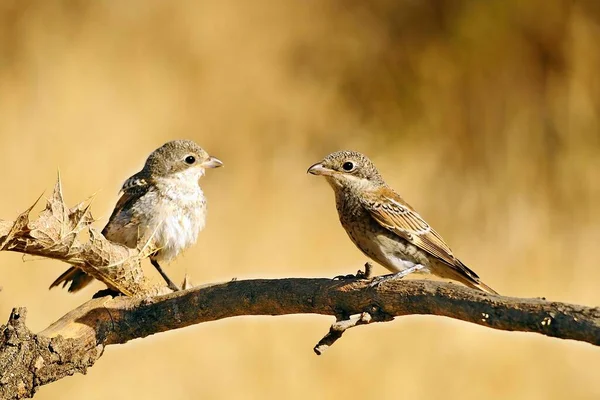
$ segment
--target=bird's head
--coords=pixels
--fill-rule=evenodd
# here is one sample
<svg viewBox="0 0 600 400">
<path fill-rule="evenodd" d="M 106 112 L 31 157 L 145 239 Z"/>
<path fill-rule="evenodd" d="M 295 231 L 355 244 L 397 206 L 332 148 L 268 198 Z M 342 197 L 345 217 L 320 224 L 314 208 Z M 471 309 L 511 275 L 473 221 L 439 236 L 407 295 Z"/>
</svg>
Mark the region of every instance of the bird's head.
<svg viewBox="0 0 600 400">
<path fill-rule="evenodd" d="M 318 163 L 312 165 L 307 172 L 316 175 L 324 176 L 331 186 L 335 189 L 367 189 L 381 186 L 384 182 L 381 176 L 372 161 L 364 155 L 355 151 L 339 151 L 330 154 Z"/>
<path fill-rule="evenodd" d="M 206 168 L 217 168 L 222 166 L 223 164 L 218 158 L 211 156 L 197 144 L 190 140 L 175 140 L 166 143 L 151 153 L 145 162 L 144 170 L 154 176 L 159 177 L 186 176 L 199 178 L 204 175 Z"/>
</svg>

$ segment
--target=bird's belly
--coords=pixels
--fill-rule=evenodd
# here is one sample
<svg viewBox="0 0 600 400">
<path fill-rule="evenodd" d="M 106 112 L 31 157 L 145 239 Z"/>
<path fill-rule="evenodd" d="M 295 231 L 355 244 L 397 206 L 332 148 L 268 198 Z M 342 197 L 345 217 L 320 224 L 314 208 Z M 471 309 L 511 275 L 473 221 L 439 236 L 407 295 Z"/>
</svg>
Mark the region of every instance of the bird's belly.
<svg viewBox="0 0 600 400">
<path fill-rule="evenodd" d="M 172 260 L 184 250 L 196 242 L 199 232 L 204 228 L 205 222 L 205 208 L 204 204 L 200 204 L 196 207 L 187 207 L 184 209 L 178 209 L 163 216 L 162 220 L 158 223 L 153 240 L 155 246 L 159 249 L 155 257 L 159 261 L 163 261 L 167 262 Z"/>
<path fill-rule="evenodd" d="M 424 267 L 417 272 L 422 273 L 429 273 L 429 261 L 425 254 L 415 246 L 404 239 L 386 230 L 383 230 L 364 235 L 349 235 L 356 245 L 363 253 L 389 270 L 393 272 L 401 272 L 418 264 Z"/>
</svg>

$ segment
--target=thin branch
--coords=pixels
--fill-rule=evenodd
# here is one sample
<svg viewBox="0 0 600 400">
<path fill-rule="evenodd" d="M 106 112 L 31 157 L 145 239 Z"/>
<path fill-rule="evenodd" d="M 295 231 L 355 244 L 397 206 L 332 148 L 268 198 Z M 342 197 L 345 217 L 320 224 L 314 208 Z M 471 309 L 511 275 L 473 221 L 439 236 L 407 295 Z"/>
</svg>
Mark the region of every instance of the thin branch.
<svg viewBox="0 0 600 400">
<path fill-rule="evenodd" d="M 430 281 L 389 281 L 372 289 L 368 280 L 291 279 L 235 281 L 191 289 L 150 298 L 108 297 L 93 299 L 72 311 L 37 335 L 30 332 L 25 325 L 25 309 L 15 309 L 8 323 L 0 329 L 0 398 L 14 399 L 32 396 L 37 387 L 76 373 L 84 373 L 103 353 L 105 346 L 125 343 L 133 339 L 209 321 L 243 315 L 281 315 L 306 313 L 336 316 L 337 321 L 316 350 L 321 351 L 339 338 L 348 327 L 376 321 L 391 321 L 393 317 L 416 314 L 445 316 L 500 330 L 533 332 L 553 337 L 576 340 L 600 346 L 600 309 L 537 299 L 522 299 L 491 295 L 453 284 Z"/>
<path fill-rule="evenodd" d="M 343 318 L 338 317 L 335 322 L 331 327 L 329 331 L 317 344 L 313 349 L 316 354 L 320 355 L 342 337 L 343 333 L 347 330 L 354 327 L 375 322 L 383 322 L 393 320 L 393 317 L 380 312 L 372 316 L 369 312 L 365 311 L 362 313 Z M 376 316 L 382 316 L 379 318 Z"/>
</svg>

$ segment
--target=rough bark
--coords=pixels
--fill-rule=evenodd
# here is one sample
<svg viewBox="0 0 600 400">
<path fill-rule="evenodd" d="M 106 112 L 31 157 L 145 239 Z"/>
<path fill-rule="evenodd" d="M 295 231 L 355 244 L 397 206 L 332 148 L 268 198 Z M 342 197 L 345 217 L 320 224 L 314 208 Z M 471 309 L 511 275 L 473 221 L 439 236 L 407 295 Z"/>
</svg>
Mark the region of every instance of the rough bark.
<svg viewBox="0 0 600 400">
<path fill-rule="evenodd" d="M 339 339 L 344 331 L 351 327 L 372 322 L 389 321 L 398 316 L 421 314 L 445 316 L 501 330 L 531 332 L 559 338 L 577 340 L 600 346 L 600 309 L 537 299 L 524 299 L 490 295 L 453 284 L 430 281 L 388 281 L 376 287 L 370 287 L 370 281 L 361 279 L 341 280 L 288 278 L 290 279 L 235 281 L 187 290 L 144 299 L 121 296 L 113 298 L 109 296 L 93 299 L 72 311 L 40 333 L 34 334 L 26 326 L 26 310 L 22 308 L 14 309 L 7 324 L 0 328 L 0 397 L 4 399 L 16 399 L 33 396 L 38 387 L 76 373 L 84 373 L 103 353 L 105 346 L 125 343 L 130 340 L 199 323 L 243 315 L 279 315 L 306 313 L 336 316 L 336 320 L 329 332 L 314 348 L 318 354 Z"/>
</svg>

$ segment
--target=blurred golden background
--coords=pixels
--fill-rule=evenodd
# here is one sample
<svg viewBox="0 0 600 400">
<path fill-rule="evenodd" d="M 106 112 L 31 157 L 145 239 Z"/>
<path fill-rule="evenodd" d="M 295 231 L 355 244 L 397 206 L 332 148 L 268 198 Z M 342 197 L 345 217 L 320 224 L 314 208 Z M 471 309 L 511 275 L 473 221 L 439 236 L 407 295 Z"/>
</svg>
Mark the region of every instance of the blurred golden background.
<svg viewBox="0 0 600 400">
<path fill-rule="evenodd" d="M 1 0 L 0 5 L 0 164 L 4 193 L 0 201 L 0 216 L 10 220 L 30 205 L 44 189 L 49 194 L 59 167 L 69 205 L 95 194 L 93 209 L 100 229 L 109 216 L 123 180 L 140 169 L 148 153 L 175 137 L 193 139 L 225 162 L 225 168 L 209 172 L 202 182 L 209 201 L 209 221 L 197 244 L 169 267 L 170 275 L 180 281 L 187 271 L 196 284 L 230 279 L 332 276 L 355 271 L 366 261 L 339 226 L 331 190 L 323 180 L 305 174 L 307 167 L 333 150 L 354 149 L 368 153 L 386 178 L 445 238 L 458 256 L 501 294 L 598 305 L 600 212 L 600 5 L 597 1 L 489 0 L 374 1 L 314 0 L 297 2 L 243 1 L 93 1 Z M 245 317 L 203 324 L 112 347 L 87 374 L 74 376 L 41 388 L 36 399 L 174 398 L 319 399 L 328 398 L 599 399 L 600 350 L 590 345 L 529 334 L 502 332 L 439 317 L 415 316 L 353 330 L 320 358 L 311 349 L 326 331 L 333 319 L 321 316 Z M 13 306 L 28 306 L 30 327 L 36 332 L 91 297 L 103 285 L 97 284 L 76 295 L 46 288 L 67 266 L 57 262 L 1 253 L 0 316 L 4 322 Z"/>
</svg>

